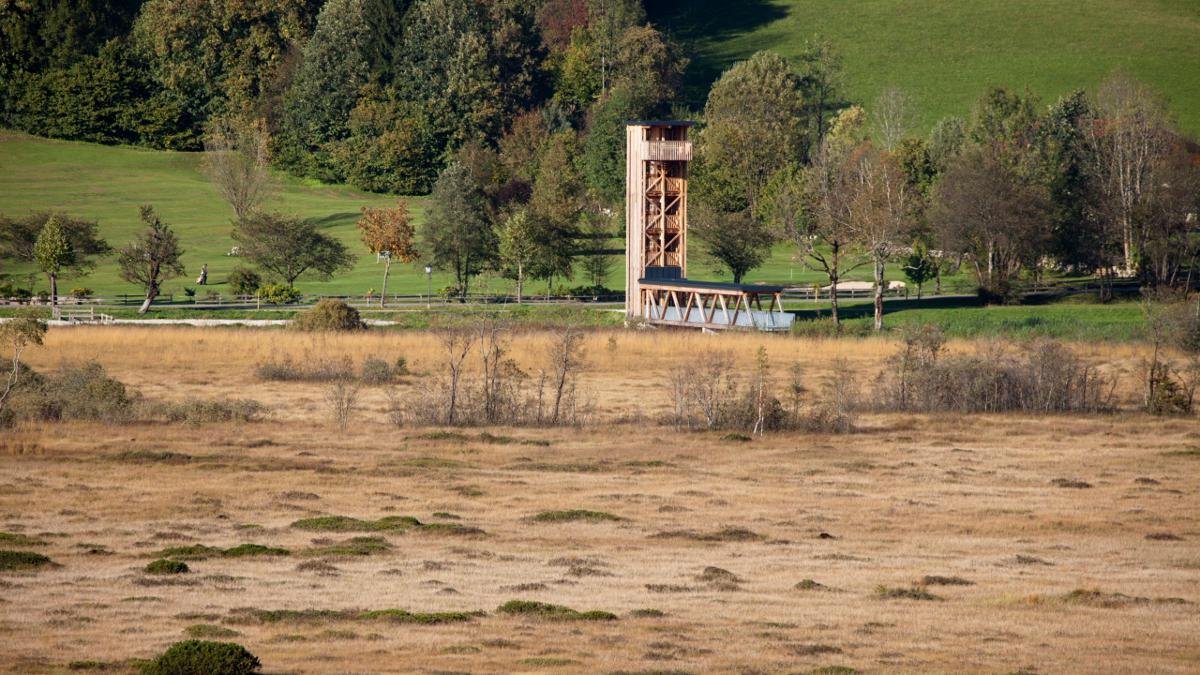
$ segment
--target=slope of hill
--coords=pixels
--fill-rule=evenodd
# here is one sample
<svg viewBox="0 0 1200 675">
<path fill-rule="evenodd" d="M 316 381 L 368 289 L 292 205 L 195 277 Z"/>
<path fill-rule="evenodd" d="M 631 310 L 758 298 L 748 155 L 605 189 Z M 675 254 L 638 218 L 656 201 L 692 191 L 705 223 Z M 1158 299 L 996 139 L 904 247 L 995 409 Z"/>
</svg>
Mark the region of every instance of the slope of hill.
<svg viewBox="0 0 1200 675">
<path fill-rule="evenodd" d="M 693 61 L 688 73 L 688 95 L 691 105 L 701 107 L 709 84 L 730 64 L 764 48 L 789 56 L 800 54 L 808 40 L 823 39 L 832 43 L 845 59 L 845 91 L 852 102 L 870 102 L 885 88 L 896 85 L 917 99 L 920 131 L 927 131 L 942 115 L 966 115 L 974 101 L 989 84 L 1031 90 L 1049 101 L 1077 88 L 1091 89 L 1110 71 L 1123 68 L 1167 95 L 1183 129 L 1200 133 L 1200 3 L 1193 0 L 815 0 L 749 0 L 732 4 L 713 0 L 647 0 L 651 19 L 684 43 Z"/>
<path fill-rule="evenodd" d="M 179 293 L 183 286 L 192 286 L 202 263 L 210 266 L 210 283 L 223 283 L 227 272 L 240 262 L 238 258 L 229 257 L 232 210 L 200 170 L 200 154 L 161 151 L 34 138 L 28 135 L 0 131 L 0 214 L 17 217 L 33 211 L 58 210 L 99 221 L 101 235 L 115 248 L 127 243 L 142 226 L 137 206 L 149 203 L 178 234 L 185 252 L 186 276 L 168 283 L 165 293 Z M 280 188 L 266 208 L 317 220 L 326 231 L 344 242 L 361 257 L 354 270 L 327 283 L 300 282 L 301 289 L 326 293 L 362 293 L 369 287 L 379 287 L 381 269 L 360 243 L 355 225 L 362 207 L 393 204 L 396 198 L 366 193 L 340 186 L 315 186 L 280 175 Z M 66 280 L 65 289 L 85 285 L 100 294 L 135 293 L 139 290 L 117 277 L 115 256 L 108 256 L 87 278 Z M 402 265 L 405 270 L 394 269 L 392 288 L 399 292 L 425 292 L 425 275 Z M 415 218 L 421 218 L 421 198 L 408 198 Z M 27 272 L 23 269 L 4 269 L 4 273 Z M 438 275 L 434 285 L 448 283 Z M 220 285 L 213 290 L 228 292 Z M 44 279 L 36 287 L 46 287 Z"/>
</svg>

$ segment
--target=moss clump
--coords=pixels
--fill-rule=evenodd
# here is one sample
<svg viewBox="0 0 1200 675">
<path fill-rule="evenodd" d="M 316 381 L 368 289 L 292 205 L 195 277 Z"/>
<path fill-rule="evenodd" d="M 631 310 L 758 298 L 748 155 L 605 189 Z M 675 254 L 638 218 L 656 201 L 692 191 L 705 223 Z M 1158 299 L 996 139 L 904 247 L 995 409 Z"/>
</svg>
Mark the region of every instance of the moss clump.
<svg viewBox="0 0 1200 675">
<path fill-rule="evenodd" d="M 172 645 L 161 655 L 141 668 L 142 675 L 209 675 L 218 673 L 222 675 L 249 675 L 259 672 L 261 665 L 260 660 L 242 646 L 235 643 L 198 640 L 186 640 Z"/>
<path fill-rule="evenodd" d="M 943 599 L 930 593 L 921 586 L 903 587 L 888 587 L 881 585 L 876 587 L 875 592 L 876 597 L 884 599 L 900 599 L 930 601 L 937 601 Z"/>
<path fill-rule="evenodd" d="M 568 510 L 558 510 L 544 511 L 532 517 L 534 522 L 576 522 L 580 521 L 591 522 L 620 521 L 624 519 L 611 513 L 581 509 L 572 509 Z"/>
<path fill-rule="evenodd" d="M 247 557 L 270 556 L 286 556 L 291 555 L 290 551 L 284 548 L 274 547 L 248 543 L 239 545 L 225 550 L 220 554 L 224 557 Z"/>
<path fill-rule="evenodd" d="M 0 550 L 0 571 L 19 571 L 37 569 L 55 564 L 48 557 L 34 552 L 6 550 Z"/>
<path fill-rule="evenodd" d="M 497 609 L 497 613 L 535 618 L 554 621 L 574 621 L 578 620 L 595 621 L 607 621 L 616 620 L 617 616 L 611 612 L 596 610 L 581 612 L 568 607 L 541 602 L 520 600 L 512 600 L 502 605 Z"/>
<path fill-rule="evenodd" d="M 157 559 L 146 565 L 144 571 L 149 574 L 180 574 L 189 572 L 191 570 L 186 563 L 180 561 L 165 559 Z"/>
<path fill-rule="evenodd" d="M 666 613 L 661 610 L 652 608 L 647 608 L 643 609 L 637 609 L 630 612 L 629 616 L 633 618 L 662 618 L 666 616 Z"/>
<path fill-rule="evenodd" d="M 320 545 L 304 551 L 304 555 L 313 556 L 365 556 L 385 552 L 391 549 L 391 545 L 382 537 L 374 536 L 367 537 L 353 537 L 347 540 Z"/>
<path fill-rule="evenodd" d="M 481 529 L 456 523 L 424 523 L 411 516 L 389 516 L 375 520 L 367 520 L 344 516 L 322 516 L 295 521 L 291 524 L 293 528 L 310 531 L 343 532 L 405 532 L 412 531 L 437 534 L 464 536 L 485 534 Z"/>
<path fill-rule="evenodd" d="M 385 609 L 361 612 L 357 617 L 363 620 L 384 620 L 395 623 L 431 625 L 450 623 L 466 622 L 485 615 L 485 612 L 412 612 L 402 609 Z"/>
</svg>

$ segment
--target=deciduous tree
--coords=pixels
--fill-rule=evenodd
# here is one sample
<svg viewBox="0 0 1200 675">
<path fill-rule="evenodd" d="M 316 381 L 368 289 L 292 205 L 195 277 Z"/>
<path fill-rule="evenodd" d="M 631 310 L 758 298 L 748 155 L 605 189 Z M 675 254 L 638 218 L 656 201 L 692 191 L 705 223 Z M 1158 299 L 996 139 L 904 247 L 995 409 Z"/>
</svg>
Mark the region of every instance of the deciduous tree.
<svg viewBox="0 0 1200 675">
<path fill-rule="evenodd" d="M 237 222 L 242 221 L 259 208 L 274 190 L 274 184 L 270 171 L 270 136 L 264 120 L 232 116 L 226 116 L 212 119 L 205 136 L 203 165 L 206 173 L 232 208 Z"/>
<path fill-rule="evenodd" d="M 493 263 L 497 256 L 497 240 L 495 231 L 486 216 L 488 207 L 482 188 L 474 182 L 466 168 L 460 162 L 454 161 L 442 171 L 432 193 L 423 230 L 424 250 L 435 268 L 453 272 L 456 283 L 455 290 L 461 300 L 465 302 L 470 280 Z"/>
<path fill-rule="evenodd" d="M 181 261 L 183 251 L 175 234 L 155 213 L 151 206 L 141 206 L 141 219 L 147 227 L 134 240 L 118 251 L 118 263 L 120 278 L 139 285 L 145 290 L 145 299 L 138 311 L 143 315 L 160 292 L 162 282 L 183 275 L 184 267 Z"/>
<path fill-rule="evenodd" d="M 353 268 L 354 258 L 341 242 L 319 231 L 313 223 L 277 213 L 255 213 L 237 226 L 231 236 L 238 243 L 242 256 L 268 273 L 286 282 L 289 288 L 293 288 L 295 280 L 305 273 L 321 279 L 327 279 L 337 272 Z"/>
<path fill-rule="evenodd" d="M 1003 300 L 1012 296 L 1013 285 L 1022 269 L 1034 266 L 1046 250 L 1050 230 L 1051 206 L 1045 188 L 1018 175 L 1016 171 L 984 148 L 975 148 L 953 161 L 935 188 L 930 219 L 946 250 L 966 255 L 972 264 L 982 294 L 988 299 Z"/>
<path fill-rule="evenodd" d="M 387 284 L 391 265 L 393 261 L 408 263 L 417 260 L 418 254 L 415 245 L 415 231 L 410 220 L 407 202 L 400 199 L 394 207 L 363 208 L 361 217 L 357 223 L 363 242 L 371 253 L 384 256 L 385 267 L 380 296 L 380 307 L 385 307 Z"/>
</svg>

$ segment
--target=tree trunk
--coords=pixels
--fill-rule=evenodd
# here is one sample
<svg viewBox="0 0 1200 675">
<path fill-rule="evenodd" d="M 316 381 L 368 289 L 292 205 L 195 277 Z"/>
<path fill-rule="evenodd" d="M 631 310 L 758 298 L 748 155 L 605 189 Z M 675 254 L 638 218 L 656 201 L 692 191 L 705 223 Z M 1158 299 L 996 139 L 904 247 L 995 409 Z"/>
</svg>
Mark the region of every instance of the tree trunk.
<svg viewBox="0 0 1200 675">
<path fill-rule="evenodd" d="M 832 247 L 832 265 L 829 274 L 830 284 L 831 316 L 836 330 L 840 331 L 840 323 L 838 309 L 838 297 L 837 293 L 839 261 L 839 251 L 840 247 L 838 242 L 833 242 Z"/>
<path fill-rule="evenodd" d="M 385 270 L 382 285 L 382 290 L 380 296 L 380 306 L 382 309 L 385 305 L 387 285 L 390 269 L 391 260 L 389 256 L 385 263 Z"/>
<path fill-rule="evenodd" d="M 874 279 L 875 283 L 874 296 L 874 330 L 878 332 L 882 330 L 883 324 L 883 294 L 884 272 L 884 261 L 881 257 L 877 256 L 875 260 L 874 269 Z"/>
<path fill-rule="evenodd" d="M 517 304 L 523 304 L 523 289 L 524 275 L 523 264 L 518 263 L 517 271 L 516 288 Z"/>
<path fill-rule="evenodd" d="M 57 273 L 49 273 L 51 303 L 53 308 L 56 308 L 58 303 L 57 277 Z"/>
<path fill-rule="evenodd" d="M 158 285 L 152 285 L 147 290 L 145 299 L 138 311 L 139 314 L 145 314 L 153 301 L 159 293 Z"/>
<path fill-rule="evenodd" d="M 935 295 L 941 295 L 942 293 L 941 264 L 940 266 L 940 262 L 935 268 Z"/>
</svg>

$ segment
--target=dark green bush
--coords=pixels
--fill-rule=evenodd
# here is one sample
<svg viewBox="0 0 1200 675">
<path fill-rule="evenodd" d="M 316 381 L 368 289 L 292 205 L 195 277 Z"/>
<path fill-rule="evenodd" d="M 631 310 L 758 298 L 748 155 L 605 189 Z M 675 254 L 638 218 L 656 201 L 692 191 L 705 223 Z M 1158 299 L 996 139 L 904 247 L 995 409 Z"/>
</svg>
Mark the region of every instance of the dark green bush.
<svg viewBox="0 0 1200 675">
<path fill-rule="evenodd" d="M 215 400 L 189 399 L 178 403 L 166 404 L 161 407 L 162 415 L 170 422 L 195 424 L 221 422 L 250 422 L 259 418 L 267 408 L 254 399 L 221 399 Z"/>
<path fill-rule="evenodd" d="M 361 330 L 366 328 L 358 311 L 343 301 L 325 298 L 321 300 L 309 310 L 297 314 L 293 320 L 292 327 L 302 331 L 350 331 Z"/>
<path fill-rule="evenodd" d="M 392 382 L 396 375 L 398 374 L 389 363 L 381 359 L 373 357 L 368 357 L 361 363 L 361 380 L 364 384 L 373 385 L 386 384 Z"/>
<path fill-rule="evenodd" d="M 251 296 L 256 294 L 262 285 L 262 280 L 260 275 L 255 271 L 246 267 L 238 266 L 233 269 L 229 274 L 227 281 L 231 292 L 235 295 L 244 295 Z"/>
<path fill-rule="evenodd" d="M 30 371 L 29 379 L 25 380 L 12 400 L 12 407 L 16 418 L 47 420 L 89 420 L 107 422 L 123 422 L 131 418 L 135 398 L 122 383 L 108 376 L 100 364 L 92 362 L 81 364 L 65 363 L 55 375 L 40 376 Z"/>
<path fill-rule="evenodd" d="M 574 621 L 578 620 L 593 621 L 608 621 L 617 619 L 616 615 L 606 611 L 596 610 L 581 612 L 568 607 L 535 601 L 513 600 L 502 605 L 497 609 L 497 613 L 544 619 L 554 621 Z"/>
<path fill-rule="evenodd" d="M 259 672 L 262 662 L 241 645 L 234 643 L 199 640 L 194 639 L 178 642 L 172 645 L 162 654 L 142 668 L 142 675 L 248 675 Z"/>
<path fill-rule="evenodd" d="M 300 292 L 292 288 L 282 284 L 264 284 L 259 286 L 256 292 L 257 297 L 263 302 L 271 304 L 289 304 L 294 303 L 300 300 L 302 296 Z"/>
<path fill-rule="evenodd" d="M 151 562 L 144 567 L 143 571 L 148 574 L 165 575 L 184 574 L 190 572 L 188 565 L 182 562 L 172 560 L 160 559 Z"/>
</svg>

